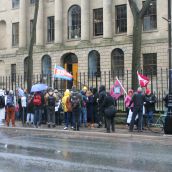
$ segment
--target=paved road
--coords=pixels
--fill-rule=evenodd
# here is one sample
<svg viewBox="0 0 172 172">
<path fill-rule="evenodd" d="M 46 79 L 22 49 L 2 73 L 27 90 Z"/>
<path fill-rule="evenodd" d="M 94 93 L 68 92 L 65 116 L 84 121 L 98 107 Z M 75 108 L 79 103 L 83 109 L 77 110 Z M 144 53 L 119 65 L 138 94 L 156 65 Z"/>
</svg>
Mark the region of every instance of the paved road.
<svg viewBox="0 0 172 172">
<path fill-rule="evenodd" d="M 0 128 L 0 172 L 73 172 L 172 172 L 172 137 L 162 136 L 145 136 L 141 133 L 140 135 L 135 134 L 113 134 L 81 132 L 46 130 L 20 129 L 10 129 Z"/>
</svg>

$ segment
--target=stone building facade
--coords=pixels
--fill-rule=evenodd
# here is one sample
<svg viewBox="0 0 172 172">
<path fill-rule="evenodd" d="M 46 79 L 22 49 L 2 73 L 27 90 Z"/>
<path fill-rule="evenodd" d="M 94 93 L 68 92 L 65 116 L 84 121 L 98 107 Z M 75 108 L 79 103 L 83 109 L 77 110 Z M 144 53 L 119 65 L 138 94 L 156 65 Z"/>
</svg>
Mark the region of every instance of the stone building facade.
<svg viewBox="0 0 172 172">
<path fill-rule="evenodd" d="M 51 74 L 53 71 L 53 66 L 56 64 L 63 66 L 76 77 L 78 73 L 83 72 L 95 75 L 104 71 L 114 71 L 120 73 L 120 70 L 124 72 L 131 69 L 132 49 L 132 37 L 133 17 L 127 0 L 40 0 L 36 33 L 36 38 L 33 57 L 34 62 L 33 66 L 34 74 Z M 0 67 L 1 71 L 0 75 L 9 75 L 13 74 L 22 75 L 27 75 L 27 63 L 28 49 L 34 12 L 34 0 L 0 0 Z M 167 18 L 167 1 L 157 0 L 152 0 L 150 9 L 145 16 L 143 25 L 142 58 L 142 64 L 141 68 L 149 69 L 153 70 L 153 75 L 158 75 L 157 70 L 168 68 L 168 26 L 167 21 L 163 20 L 162 17 Z M 136 0 L 140 9 L 144 1 Z"/>
</svg>

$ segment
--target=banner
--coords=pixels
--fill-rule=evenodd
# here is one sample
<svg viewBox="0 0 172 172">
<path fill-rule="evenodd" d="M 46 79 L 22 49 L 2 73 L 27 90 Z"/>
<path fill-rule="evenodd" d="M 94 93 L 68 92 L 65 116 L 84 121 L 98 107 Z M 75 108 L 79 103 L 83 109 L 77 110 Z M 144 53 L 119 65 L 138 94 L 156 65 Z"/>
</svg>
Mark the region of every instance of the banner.
<svg viewBox="0 0 172 172">
<path fill-rule="evenodd" d="M 73 76 L 63 68 L 60 66 L 55 65 L 54 70 L 54 78 L 57 78 L 67 80 L 72 80 L 73 78 Z"/>
<path fill-rule="evenodd" d="M 126 95 L 127 93 L 121 83 L 116 76 L 116 80 L 114 84 L 111 88 L 110 91 L 110 95 L 117 100 L 117 98 L 118 100 L 120 96 L 125 92 Z"/>
<path fill-rule="evenodd" d="M 139 83 L 139 85 L 142 87 L 147 87 L 147 86 L 150 81 L 151 80 L 147 77 L 139 73 L 138 74 L 138 70 L 137 72 Z"/>
</svg>

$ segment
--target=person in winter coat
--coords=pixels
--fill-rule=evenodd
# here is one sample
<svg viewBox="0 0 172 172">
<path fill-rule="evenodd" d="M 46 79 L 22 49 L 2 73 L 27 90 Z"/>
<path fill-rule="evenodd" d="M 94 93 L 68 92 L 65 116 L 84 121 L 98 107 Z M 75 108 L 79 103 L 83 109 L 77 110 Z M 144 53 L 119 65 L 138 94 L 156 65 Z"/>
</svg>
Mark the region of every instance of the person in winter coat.
<svg viewBox="0 0 172 172">
<path fill-rule="evenodd" d="M 106 96 L 106 89 L 104 85 L 101 85 L 99 88 L 99 96 L 98 100 L 99 108 L 98 123 L 98 127 L 102 127 L 102 124 L 104 116 L 104 110 L 103 103 Z"/>
<path fill-rule="evenodd" d="M 98 123 L 98 97 L 99 97 L 98 93 L 97 88 L 93 88 L 93 109 L 94 119 L 94 123 Z"/>
<path fill-rule="evenodd" d="M 37 128 L 41 126 L 42 122 L 42 111 L 44 107 L 45 101 L 44 96 L 42 92 L 35 92 L 33 100 L 34 108 L 34 126 Z"/>
<path fill-rule="evenodd" d="M 5 117 L 5 101 L 4 90 L 0 90 L 0 125 L 4 125 Z"/>
<path fill-rule="evenodd" d="M 11 119 L 12 122 L 12 127 L 15 127 L 15 103 L 13 90 L 10 90 L 8 96 L 7 94 L 6 107 L 7 116 L 6 119 L 6 124 L 8 127 Z"/>
<path fill-rule="evenodd" d="M 70 96 L 70 92 L 67 88 L 66 91 L 64 93 L 64 97 L 62 99 L 62 105 L 65 117 L 65 125 L 64 130 L 67 130 L 68 129 L 69 121 L 69 117 L 70 113 L 68 112 L 71 112 L 71 108 L 70 110 L 67 104 L 67 100 L 68 100 Z"/>
<path fill-rule="evenodd" d="M 80 121 L 81 106 L 82 104 L 82 95 L 77 91 L 75 86 L 73 86 L 72 89 L 70 99 L 72 106 L 72 111 L 74 119 L 74 130 L 79 131 Z"/>
<path fill-rule="evenodd" d="M 30 126 L 34 124 L 34 111 L 33 96 L 31 95 L 28 96 L 27 109 L 27 118 L 26 123 L 29 127 Z"/>
<path fill-rule="evenodd" d="M 138 113 L 138 132 L 141 132 L 142 131 L 142 127 L 143 113 L 143 107 L 145 99 L 144 95 L 142 93 L 142 89 L 140 86 L 137 90 L 136 94 L 135 92 L 134 94 L 131 101 L 129 105 L 130 108 L 133 102 L 134 104 L 133 113 L 132 118 L 130 124 L 129 131 L 132 132 L 133 132 L 134 125 L 136 116 Z"/>
<path fill-rule="evenodd" d="M 49 89 L 45 96 L 45 100 L 47 111 L 47 120 L 48 128 L 55 127 L 55 106 L 57 98 L 56 94 L 55 94 L 53 89 L 51 88 L 49 88 Z"/>
<path fill-rule="evenodd" d="M 154 94 L 150 92 L 152 91 L 151 90 L 147 88 L 146 90 L 145 99 L 145 105 L 144 103 L 145 107 L 145 108 L 147 116 L 147 125 L 151 124 L 153 121 L 153 116 L 155 109 L 156 98 Z"/>
<path fill-rule="evenodd" d="M 94 125 L 94 121 L 93 108 L 93 94 L 89 89 L 86 93 L 87 99 L 87 117 L 88 127 L 92 127 L 91 126 L 93 127 Z"/>
<path fill-rule="evenodd" d="M 87 102 L 88 100 L 86 94 L 87 90 L 83 89 L 82 90 L 81 92 L 82 98 L 81 112 L 80 117 L 80 126 L 83 122 L 84 123 L 84 127 L 87 127 Z"/>
<path fill-rule="evenodd" d="M 104 108 L 105 115 L 106 121 L 106 125 L 107 133 L 110 133 L 110 126 L 113 133 L 114 131 L 115 133 L 115 124 L 114 119 L 116 112 L 116 108 L 117 104 L 115 99 L 113 97 L 112 98 L 108 92 L 107 95 L 108 96 L 106 96 L 102 105 Z"/>
<path fill-rule="evenodd" d="M 129 89 L 128 92 L 127 96 L 126 96 L 124 101 L 127 114 L 126 118 L 127 120 L 129 112 L 130 108 L 132 112 L 133 110 L 133 103 L 129 109 L 129 105 L 131 101 L 133 94 L 133 90 L 131 89 Z"/>
</svg>

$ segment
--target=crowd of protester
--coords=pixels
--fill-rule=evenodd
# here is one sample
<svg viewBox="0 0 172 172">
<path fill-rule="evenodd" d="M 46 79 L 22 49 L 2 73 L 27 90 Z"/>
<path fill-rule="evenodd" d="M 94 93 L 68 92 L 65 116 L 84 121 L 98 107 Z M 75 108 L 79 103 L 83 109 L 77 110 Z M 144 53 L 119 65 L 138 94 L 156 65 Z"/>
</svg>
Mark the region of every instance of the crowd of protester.
<svg viewBox="0 0 172 172">
<path fill-rule="evenodd" d="M 114 119 L 117 112 L 117 102 L 106 90 L 105 86 L 101 85 L 98 90 L 92 87 L 88 88 L 85 85 L 81 90 L 77 90 L 74 85 L 71 90 L 67 89 L 62 93 L 55 89 L 49 88 L 45 91 L 40 91 L 28 94 L 26 89 L 21 97 L 19 90 L 13 91 L 0 90 L 0 125 L 3 125 L 15 127 L 15 120 L 21 121 L 24 126 L 28 126 L 37 128 L 41 127 L 42 124 L 46 124 L 48 128 L 54 128 L 58 125 L 64 126 L 64 130 L 72 129 L 78 131 L 80 130 L 80 127 L 89 127 L 87 128 L 101 127 L 105 126 L 107 132 L 115 132 L 115 121 Z M 130 121 L 128 124 L 129 131 L 132 133 L 135 123 L 139 132 L 143 130 L 145 125 L 152 122 L 155 109 L 156 98 L 149 88 L 144 91 L 139 87 L 137 91 L 135 92 L 131 89 L 128 90 L 128 95 L 125 96 L 126 118 L 127 119 L 131 110 L 132 114 Z M 143 115 L 145 113 L 146 118 L 144 120 Z"/>
</svg>

